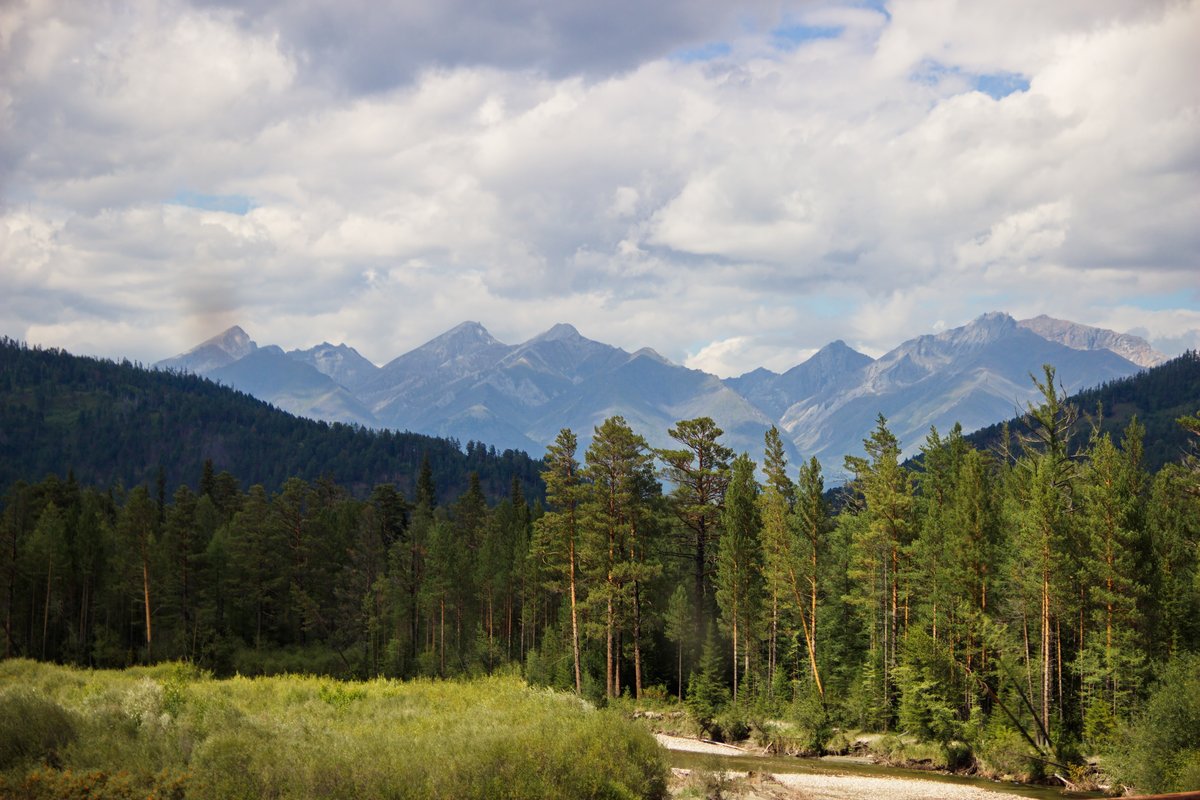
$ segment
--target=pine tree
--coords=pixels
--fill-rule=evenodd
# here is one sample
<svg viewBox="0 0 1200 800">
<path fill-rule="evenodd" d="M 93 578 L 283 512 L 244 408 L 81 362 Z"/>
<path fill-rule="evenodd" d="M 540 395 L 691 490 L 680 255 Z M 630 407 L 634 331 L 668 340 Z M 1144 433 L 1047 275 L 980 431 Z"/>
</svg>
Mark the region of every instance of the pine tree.
<svg viewBox="0 0 1200 800">
<path fill-rule="evenodd" d="M 558 579 L 564 581 L 569 600 L 575 688 L 577 694 L 582 694 L 582 681 L 579 620 L 578 616 L 579 590 L 578 564 L 581 521 L 580 505 L 583 499 L 583 489 L 579 465 L 576 459 L 577 439 L 573 432 L 564 428 L 559 433 L 554 443 L 548 447 L 544 462 L 546 466 L 542 474 L 549 510 L 538 519 L 534 527 L 535 547 L 543 556 Z"/>
<path fill-rule="evenodd" d="M 133 567 L 138 577 L 134 579 L 140 588 L 139 597 L 143 611 L 145 655 L 148 662 L 152 657 L 153 632 L 151 592 L 151 564 L 155 549 L 156 535 L 157 507 L 144 486 L 138 486 L 130 494 L 120 514 L 118 521 L 118 537 L 127 557 L 136 561 L 127 563 L 127 567 Z"/>
<path fill-rule="evenodd" d="M 1018 462 L 1017 481 L 1019 551 L 1032 580 L 1025 580 L 1027 595 L 1031 589 L 1038 609 L 1038 675 L 1040 690 L 1037 717 L 1041 745 L 1052 745 L 1049 734 L 1053 717 L 1062 718 L 1064 691 L 1061 624 L 1067 604 L 1077 591 L 1070 585 L 1070 576 L 1076 573 L 1070 560 L 1076 555 L 1072 517 L 1075 504 L 1076 465 L 1070 454 L 1070 442 L 1077 416 L 1077 410 L 1065 401 L 1064 394 L 1056 387 L 1054 368 L 1046 364 L 1044 381 L 1033 380 L 1043 400 L 1039 405 L 1027 404 L 1026 423 L 1030 431 L 1022 440 L 1023 455 Z M 1058 704 L 1054 696 L 1057 687 Z"/>
<path fill-rule="evenodd" d="M 45 505 L 31 537 L 27 542 L 28 556 L 35 571 L 45 574 L 43 610 L 41 632 L 40 658 L 47 659 L 50 624 L 54 585 L 62 582 L 62 574 L 69 562 L 67 547 L 66 519 L 56 504 L 52 500 Z"/>
<path fill-rule="evenodd" d="M 733 699 L 738 700 L 739 674 L 749 677 L 751 644 L 754 640 L 754 625 L 758 618 L 762 591 L 761 521 L 758 504 L 758 487 L 754 477 L 755 465 L 744 453 L 733 461 L 722 517 L 722 534 L 719 542 L 716 598 L 721 611 L 722 624 L 729 633 L 732 647 Z"/>
<path fill-rule="evenodd" d="M 604 604 L 606 655 L 606 693 L 611 698 L 621 694 L 620 668 L 623 631 L 622 610 L 627 609 L 633 655 L 635 697 L 640 697 L 642 670 L 642 616 L 645 584 L 657 573 L 657 567 L 648 560 L 648 546 L 653 526 L 652 506 L 661 489 L 653 476 L 653 458 L 643 438 L 633 432 L 623 418 L 611 417 L 597 428 L 586 455 L 585 475 L 589 486 L 584 517 L 587 524 L 590 561 L 597 571 L 593 601 Z"/>
<path fill-rule="evenodd" d="M 796 498 L 795 485 L 787 475 L 787 461 L 778 429 L 773 427 L 765 433 L 764 471 L 766 480 L 759 498 L 762 527 L 763 575 L 768 601 L 765 608 L 767 637 L 767 684 L 773 692 L 778 662 L 778 644 L 781 638 L 788 639 L 792 631 L 786 623 L 787 613 L 795 608 L 792 593 L 793 585 L 789 578 L 793 559 L 792 545 L 793 511 Z"/>
<path fill-rule="evenodd" d="M 871 588 L 875 599 L 862 604 L 864 609 L 870 604 L 877 615 L 872 623 L 878 629 L 878 644 L 880 648 L 882 693 L 886 715 L 890 715 L 895 701 L 893 671 L 898 661 L 900 639 L 906 635 L 909 619 L 910 578 L 907 561 L 907 549 L 914 536 L 913 489 L 911 474 L 900 464 L 900 443 L 888 428 L 886 418 L 880 413 L 874 432 L 863 442 L 867 457 L 849 456 L 845 458 L 846 467 L 855 474 L 855 486 L 866 506 L 859 512 L 866 516 L 867 524 L 855 546 L 859 572 Z"/>
<path fill-rule="evenodd" d="M 1112 734 L 1120 711 L 1128 705 L 1128 697 L 1140 690 L 1144 648 L 1137 632 L 1143 629 L 1139 599 L 1146 582 L 1139 569 L 1144 560 L 1142 550 L 1142 506 L 1145 481 L 1140 466 L 1142 429 L 1135 420 L 1128 426 L 1123 449 L 1118 452 L 1107 433 L 1094 432 L 1088 466 L 1081 478 L 1082 523 L 1085 546 L 1082 553 L 1092 627 L 1083 640 L 1081 651 L 1084 686 L 1093 696 L 1085 702 L 1085 728 L 1094 742 Z"/>
<path fill-rule="evenodd" d="M 824 484 L 819 461 L 814 457 L 801 467 L 795 514 L 798 547 L 793 549 L 793 567 L 788 574 L 801 620 L 813 682 L 823 703 L 825 694 L 818 664 L 818 601 L 820 574 L 823 556 L 827 549 L 827 539 L 830 529 L 828 506 L 825 499 Z"/>
<path fill-rule="evenodd" d="M 729 461 L 734 455 L 733 450 L 717 442 L 723 432 L 710 417 L 681 421 L 667 433 L 685 447 L 678 449 L 656 450 L 656 455 L 664 464 L 662 475 L 665 482 L 674 486 L 670 505 L 683 527 L 680 538 L 681 551 L 688 553 L 692 564 L 693 582 L 694 624 L 696 628 L 696 640 L 700 641 L 704 634 L 704 625 L 714 605 L 711 587 L 712 564 L 714 560 L 713 545 L 719 529 L 719 519 L 729 478 Z"/>
<path fill-rule="evenodd" d="M 683 653 L 684 647 L 691 634 L 691 609 L 684 584 L 678 584 L 670 597 L 664 617 L 664 632 L 669 641 L 676 642 L 677 650 L 677 699 L 683 701 Z"/>
</svg>

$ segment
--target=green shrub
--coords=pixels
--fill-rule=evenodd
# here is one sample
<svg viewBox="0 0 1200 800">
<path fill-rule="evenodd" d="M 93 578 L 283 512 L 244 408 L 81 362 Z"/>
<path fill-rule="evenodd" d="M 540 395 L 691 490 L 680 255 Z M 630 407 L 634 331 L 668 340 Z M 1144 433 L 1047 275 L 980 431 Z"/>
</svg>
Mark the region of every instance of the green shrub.
<svg viewBox="0 0 1200 800">
<path fill-rule="evenodd" d="M 1008 777 L 1023 781 L 1031 781 L 1041 777 L 1044 771 L 1042 763 L 1035 758 L 1031 747 L 1021 734 L 1011 727 L 1000 722 L 993 720 L 983 734 L 975 750 L 975 757 L 981 773 L 993 777 Z"/>
<path fill-rule="evenodd" d="M 77 737 L 76 722 L 73 715 L 56 703 L 38 694 L 20 688 L 8 688 L 0 691 L 0 769 L 7 769 L 24 761 L 57 763 L 60 750 Z"/>
<path fill-rule="evenodd" d="M 1184 654 L 1173 659 L 1167 664 L 1160 680 L 1153 690 L 1143 711 L 1127 729 L 1119 744 L 1109 753 L 1116 779 L 1144 793 L 1162 793 L 1200 789 L 1200 654 Z"/>
<path fill-rule="evenodd" d="M 513 676 L 463 681 L 394 681 L 342 682 L 307 676 L 213 680 L 169 667 L 87 672 L 48 665 L 0 664 L 0 681 L 19 673 L 22 684 L 54 688 L 0 692 L 0 745 L 8 755 L 0 775 L 0 797 L 41 798 L 195 798 L 462 798 L 662 798 L 665 793 L 667 772 L 658 744 L 645 729 L 614 712 L 599 711 L 572 694 L 531 688 Z M 39 729 L 54 735 L 39 739 Z"/>
<path fill-rule="evenodd" d="M 730 705 L 715 718 L 712 728 L 712 736 L 715 740 L 733 743 L 743 741 L 750 736 L 751 729 L 742 708 L 736 705 Z"/>
<path fill-rule="evenodd" d="M 267 795 L 265 782 L 259 773 L 256 758 L 260 751 L 267 749 L 268 743 L 262 733 L 246 728 L 233 731 L 217 733 L 210 737 L 197 749 L 192 764 L 193 779 L 188 796 L 201 799 L 253 800 Z"/>
<path fill-rule="evenodd" d="M 814 685 L 810 683 L 797 686 L 794 699 L 789 708 L 789 718 L 797 728 L 796 738 L 803 752 L 817 754 L 823 752 L 825 743 L 831 736 L 831 720 L 824 704 Z"/>
</svg>

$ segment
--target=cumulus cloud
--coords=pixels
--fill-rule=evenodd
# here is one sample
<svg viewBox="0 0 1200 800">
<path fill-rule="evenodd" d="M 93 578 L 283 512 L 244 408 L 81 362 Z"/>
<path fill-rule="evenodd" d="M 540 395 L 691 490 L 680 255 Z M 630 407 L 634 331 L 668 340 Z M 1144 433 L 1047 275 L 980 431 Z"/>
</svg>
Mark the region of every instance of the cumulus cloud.
<svg viewBox="0 0 1200 800">
<path fill-rule="evenodd" d="M 1195 277 L 1200 241 L 1200 100 L 1193 31 L 1200 29 L 1199 2 L 981 3 L 903 0 L 882 6 L 837 3 L 657 4 L 651 10 L 578 3 L 350 4 L 128 0 L 84 4 L 31 0 L 0 7 L 0 264 L 7 290 L 0 299 L 3 332 L 85 352 L 157 360 L 237 322 L 260 341 L 292 347 L 342 339 L 381 363 L 467 318 L 482 320 L 501 340 L 518 341 L 565 320 L 587 335 L 632 349 L 649 344 L 673 359 L 725 375 L 764 366 L 783 371 L 835 337 L 875 356 L 905 338 L 998 309 L 1021 317 L 1042 314 L 1146 334 L 1161 342 L 1194 342 L 1200 319 Z"/>
</svg>

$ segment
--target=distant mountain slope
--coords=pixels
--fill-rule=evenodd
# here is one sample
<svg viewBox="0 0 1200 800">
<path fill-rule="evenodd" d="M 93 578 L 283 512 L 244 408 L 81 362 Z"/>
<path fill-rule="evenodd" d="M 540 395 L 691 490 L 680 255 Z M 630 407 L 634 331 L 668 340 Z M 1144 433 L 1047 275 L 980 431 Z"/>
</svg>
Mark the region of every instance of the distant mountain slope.
<svg viewBox="0 0 1200 800">
<path fill-rule="evenodd" d="M 463 454 L 456 442 L 413 433 L 374 432 L 351 426 L 299 419 L 242 393 L 200 377 L 135 367 L 127 361 L 118 363 L 28 347 L 6 338 L 0 340 L 0 489 L 19 479 L 36 480 L 51 472 L 63 477 L 70 471 L 83 483 L 98 485 L 155 483 L 161 466 L 168 487 L 198 481 L 205 459 L 212 459 L 217 469 L 226 469 L 246 484 L 262 483 L 271 490 L 293 475 L 309 480 L 326 475 L 355 492 L 366 493 L 377 483 L 391 482 L 410 496 L 422 458 L 428 455 L 441 499 L 448 500 L 466 489 L 469 471 L 478 471 L 485 492 L 493 499 L 508 497 L 515 474 L 530 498 L 542 495 L 538 462 L 523 454 L 472 446 Z"/>
<path fill-rule="evenodd" d="M 779 375 L 761 368 L 737 378 L 730 379 L 725 382 L 773 418 L 780 419 L 790 406 L 831 387 L 847 383 L 873 362 L 871 358 L 850 348 L 841 340 L 836 340 L 822 348 L 807 360 Z"/>
<path fill-rule="evenodd" d="M 1106 349 L 1142 367 L 1150 367 L 1165 362 L 1166 356 L 1155 350 L 1142 338 L 1128 334 L 1124 334 L 1040 315 L 1017 323 L 1044 338 L 1075 349 L 1086 350 Z"/>
<path fill-rule="evenodd" d="M 344 344 L 334 345 L 324 342 L 307 350 L 293 350 L 286 353 L 288 357 L 307 364 L 352 392 L 356 391 L 371 380 L 379 371 L 379 367 L 358 353 L 355 349 Z"/>
<path fill-rule="evenodd" d="M 1035 392 L 1028 376 L 1046 363 L 1054 364 L 1069 391 L 1138 372 L 1137 366 L 1107 350 L 1077 350 L 1049 341 L 1022 327 L 1006 314 L 991 312 L 962 327 L 909 340 L 865 367 L 854 384 L 835 385 L 789 408 L 782 417 L 783 427 L 800 452 L 817 456 L 832 474 L 840 474 L 844 454 L 861 452 L 862 441 L 874 427 L 877 414 L 884 414 L 893 433 L 898 436 L 907 455 L 916 453 L 932 425 L 944 431 L 958 421 L 969 432 L 1000 418 L 1010 417 Z"/>
<path fill-rule="evenodd" d="M 165 369 L 201 374 L 229 365 L 257 350 L 257 345 L 241 327 L 234 326 L 201 343 L 187 352 L 159 362 L 155 366 Z"/>
<path fill-rule="evenodd" d="M 1179 461 L 1186 452 L 1189 436 L 1176 421 L 1179 417 L 1200 412 L 1200 353 L 1190 351 L 1147 370 L 1073 394 L 1068 400 L 1080 410 L 1080 421 L 1075 433 L 1074 446 L 1086 446 L 1092 423 L 1097 423 L 1119 443 L 1134 414 L 1146 428 L 1145 445 L 1145 465 L 1151 472 L 1160 469 L 1164 464 Z M 1001 422 L 979 429 L 965 437 L 978 448 L 997 450 L 1002 446 L 1002 431 L 1005 423 Z M 1020 415 L 1008 418 L 1012 447 L 1017 448 L 1017 435 L 1028 431 Z M 1103 417 L 1097 417 L 1097 409 L 1103 409 Z"/>
<path fill-rule="evenodd" d="M 610 416 L 621 415 L 654 446 L 668 445 L 667 429 L 683 418 L 710 415 L 726 430 L 729 446 L 757 453 L 772 420 L 712 375 L 673 364 L 648 348 L 633 353 L 583 337 L 573 326 L 561 323 L 519 345 L 499 343 L 481 324 L 468 321 L 385 365 L 361 393 L 382 424 L 462 437 L 468 435 L 503 446 L 542 452 L 564 426 L 578 434 L 580 455 L 586 451 L 594 428 Z"/>
<path fill-rule="evenodd" d="M 764 433 L 774 423 L 769 417 L 713 375 L 673 364 L 648 348 L 624 357 L 603 371 L 599 371 L 561 395 L 542 409 L 530 430 L 530 437 L 549 442 L 561 428 L 569 427 L 579 435 L 581 451 L 592 438 L 593 429 L 610 416 L 620 415 L 654 447 L 676 446 L 667 433 L 679 420 L 703 416 L 711 416 L 725 432 L 723 442 L 737 451 L 747 451 L 757 458 L 762 450 Z"/>
<path fill-rule="evenodd" d="M 240 326 L 234 326 L 182 354 L 156 363 L 155 367 L 204 376 L 241 390 L 291 413 L 311 419 L 378 427 L 379 423 L 369 409 L 330 373 L 336 373 L 341 378 L 368 378 L 375 366 L 348 347 L 318 346 L 308 350 L 285 354 L 280 347 L 272 345 L 260 348 Z"/>
<path fill-rule="evenodd" d="M 380 427 L 372 412 L 346 388 L 308 363 L 291 358 L 274 345 L 257 349 L 233 363 L 206 372 L 207 377 L 269 402 L 281 409 L 297 415 L 321 420 L 356 424 L 368 427 Z"/>
<path fill-rule="evenodd" d="M 205 373 L 300 415 L 483 442 L 540 455 L 564 426 L 575 430 L 584 453 L 594 428 L 609 416 L 621 415 L 654 446 L 671 445 L 667 430 L 681 419 L 710 415 L 726 432 L 726 445 L 760 458 L 764 432 L 774 424 L 782 429 L 791 460 L 816 455 L 836 481 L 846 454 L 857 452 L 882 412 L 909 453 L 916 452 L 932 424 L 942 429 L 959 422 L 969 431 L 1012 415 L 1033 393 L 1028 375 L 1050 362 L 1072 390 L 1138 372 L 1138 364 L 1160 356 L 1136 337 L 1044 317 L 1019 322 L 996 311 L 955 329 L 910 339 L 876 360 L 836 340 L 781 375 L 763 368 L 726 380 L 675 364 L 646 347 L 634 353 L 584 337 L 572 325 L 561 323 L 523 343 L 509 345 L 498 340 L 479 322 L 464 322 L 378 368 L 348 346 L 327 344 L 283 354 L 277 347 L 258 348 L 239 327 L 228 331 L 165 363 Z"/>
</svg>

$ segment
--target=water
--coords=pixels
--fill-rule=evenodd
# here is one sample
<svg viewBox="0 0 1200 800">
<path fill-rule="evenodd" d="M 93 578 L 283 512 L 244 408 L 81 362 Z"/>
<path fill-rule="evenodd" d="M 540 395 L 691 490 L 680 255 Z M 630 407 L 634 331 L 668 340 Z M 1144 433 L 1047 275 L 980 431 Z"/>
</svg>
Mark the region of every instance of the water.
<svg viewBox="0 0 1200 800">
<path fill-rule="evenodd" d="M 814 774 L 842 774 L 927 780 L 975 787 L 1022 797 L 1046 800 L 1063 800 L 1067 798 L 1102 798 L 1102 793 L 1075 793 L 1056 788 L 1000 782 L 979 778 L 837 760 L 828 760 L 787 756 L 723 756 L 670 750 L 668 759 L 672 767 L 713 771 L 724 771 Z"/>
</svg>

